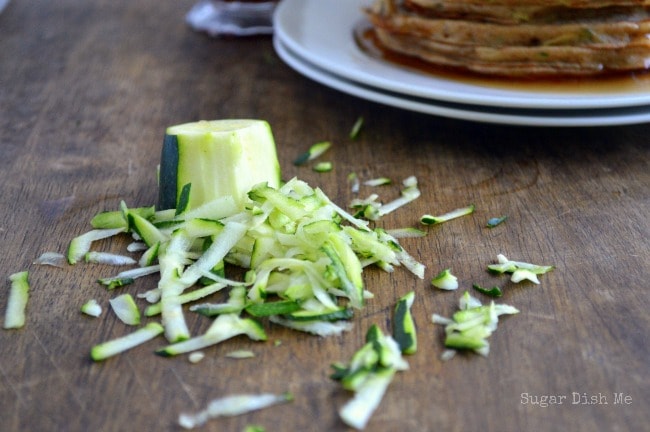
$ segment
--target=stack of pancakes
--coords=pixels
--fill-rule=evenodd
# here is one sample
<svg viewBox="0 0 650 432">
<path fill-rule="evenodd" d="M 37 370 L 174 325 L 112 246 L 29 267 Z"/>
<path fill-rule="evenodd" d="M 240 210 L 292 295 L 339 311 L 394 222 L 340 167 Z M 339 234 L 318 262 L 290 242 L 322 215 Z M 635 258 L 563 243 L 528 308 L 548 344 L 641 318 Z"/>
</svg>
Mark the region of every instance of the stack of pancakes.
<svg viewBox="0 0 650 432">
<path fill-rule="evenodd" d="M 483 74 L 514 77 L 565 76 L 592 76 L 600 74 L 641 71 L 650 67 L 650 0 L 377 0 L 366 11 L 379 42 L 385 49 L 417 58 L 438 66 L 465 70 Z"/>
</svg>

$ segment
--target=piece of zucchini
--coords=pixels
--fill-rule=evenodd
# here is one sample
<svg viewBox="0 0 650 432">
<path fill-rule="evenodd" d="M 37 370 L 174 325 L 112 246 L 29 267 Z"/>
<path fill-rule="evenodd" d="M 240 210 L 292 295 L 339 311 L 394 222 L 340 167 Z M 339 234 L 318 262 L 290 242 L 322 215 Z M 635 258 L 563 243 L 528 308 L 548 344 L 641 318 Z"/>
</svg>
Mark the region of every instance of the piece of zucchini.
<svg viewBox="0 0 650 432">
<path fill-rule="evenodd" d="M 126 351 L 146 342 L 153 339 L 164 332 L 164 328 L 158 323 L 152 322 L 129 334 L 94 346 L 91 350 L 91 358 L 95 361 L 101 361 L 120 353 Z"/>
<path fill-rule="evenodd" d="M 102 306 L 98 303 L 96 299 L 90 299 L 81 306 L 80 311 L 85 314 L 94 317 L 99 317 L 102 312 Z"/>
<path fill-rule="evenodd" d="M 365 117 L 361 116 L 357 118 L 350 131 L 349 136 L 350 139 L 355 140 L 359 135 L 364 124 L 364 118 Z"/>
<path fill-rule="evenodd" d="M 454 219 L 467 215 L 469 215 L 473 213 L 475 209 L 475 205 L 471 204 L 468 206 L 456 209 L 438 216 L 434 216 L 429 214 L 422 215 L 420 219 L 421 224 L 426 225 L 436 225 Z"/>
<path fill-rule="evenodd" d="M 201 426 L 211 419 L 226 416 L 235 416 L 266 408 L 275 405 L 293 401 L 293 395 L 287 392 L 282 394 L 272 394 L 268 393 L 254 394 L 240 394 L 227 396 L 217 399 L 212 400 L 205 409 L 193 414 L 184 413 L 179 416 L 178 422 L 181 427 L 185 429 L 192 429 Z"/>
<path fill-rule="evenodd" d="M 454 350 L 470 350 L 484 356 L 488 355 L 490 347 L 488 339 L 497 328 L 499 316 L 516 314 L 520 311 L 512 306 L 505 304 L 497 304 L 492 301 L 489 305 L 484 305 L 466 291 L 459 301 L 459 310 L 454 313 L 450 319 L 435 314 L 431 317 L 434 323 L 445 325 L 445 347 Z M 449 356 L 449 352 L 444 353 L 445 358 Z"/>
<path fill-rule="evenodd" d="M 308 150 L 297 157 L 294 161 L 294 165 L 302 165 L 317 158 L 326 152 L 331 146 L 331 142 L 327 141 L 323 141 L 314 144 L 310 146 Z"/>
<path fill-rule="evenodd" d="M 127 325 L 139 325 L 141 320 L 141 315 L 137 306 L 133 298 L 130 294 L 126 293 L 108 300 L 111 307 L 119 319 Z"/>
<path fill-rule="evenodd" d="M 205 316 L 214 316 L 224 314 L 240 313 L 246 305 L 246 288 L 243 286 L 234 286 L 229 293 L 229 300 L 225 303 L 206 303 L 194 305 L 190 307 L 190 311 L 196 312 Z"/>
<path fill-rule="evenodd" d="M 284 315 L 296 312 L 296 311 L 300 310 L 300 305 L 298 302 L 291 300 L 282 300 L 278 301 L 261 303 L 252 303 L 245 307 L 246 312 L 255 317 L 263 317 L 275 315 Z"/>
<path fill-rule="evenodd" d="M 179 342 L 177 342 L 157 350 L 156 353 L 162 356 L 168 357 L 180 354 L 198 350 L 214 345 L 239 335 L 247 335 L 251 340 L 262 341 L 267 339 L 266 333 L 260 324 L 252 319 L 248 318 L 242 318 L 235 314 L 221 314 L 213 322 L 209 329 L 204 334 Z"/>
<path fill-rule="evenodd" d="M 393 336 L 404 354 L 414 354 L 417 350 L 417 337 L 415 325 L 411 310 L 415 297 L 415 291 L 411 291 L 399 299 L 395 307 L 393 329 Z"/>
<path fill-rule="evenodd" d="M 67 253 L 67 259 L 70 264 L 75 264 L 80 260 L 84 259 L 86 253 L 90 251 L 92 242 L 114 236 L 125 231 L 125 228 L 119 227 L 121 228 L 105 229 L 94 229 L 72 239 L 69 245 Z"/>
<path fill-rule="evenodd" d="M 451 269 L 445 269 L 432 278 L 431 285 L 437 288 L 444 290 L 454 290 L 458 289 L 459 285 L 458 281 L 456 276 L 451 273 Z"/>
<path fill-rule="evenodd" d="M 348 425 L 358 430 L 364 429 L 373 413 L 379 405 L 396 372 L 407 370 L 409 365 L 403 358 L 398 343 L 390 336 L 384 334 L 377 325 L 373 324 L 366 333 L 366 343 L 358 350 L 354 354 L 348 364 L 336 363 L 332 365 L 334 372 L 330 377 L 341 382 L 343 388 L 354 392 L 354 396 L 339 409 L 340 418 Z"/>
<path fill-rule="evenodd" d="M 177 208 L 180 200 L 183 189 L 186 185 L 191 185 L 185 211 L 197 207 L 202 204 L 223 196 L 232 196 L 241 207 L 248 191 L 257 183 L 266 182 L 271 186 L 279 187 L 281 173 L 274 140 L 269 124 L 264 120 L 241 119 L 201 121 L 172 126 L 167 129 L 162 148 L 159 181 L 159 209 Z"/>
<path fill-rule="evenodd" d="M 497 255 L 498 264 L 494 264 L 488 265 L 488 271 L 495 274 L 511 273 L 511 282 L 518 283 L 524 280 L 528 280 L 536 284 L 540 283 L 537 276 L 548 272 L 554 269 L 554 266 L 550 265 L 538 265 L 525 262 L 510 260 L 502 254 Z"/>
<path fill-rule="evenodd" d="M 222 283 L 214 283 L 192 291 L 185 292 L 177 297 L 179 303 L 184 304 L 201 299 L 205 297 L 221 290 L 227 287 L 227 285 Z M 160 314 L 162 310 L 162 306 L 159 301 L 148 306 L 145 310 L 145 316 L 154 316 Z"/>
<path fill-rule="evenodd" d="M 9 278 L 11 282 L 9 297 L 6 309 L 4 323 L 3 327 L 6 329 L 15 329 L 23 327 L 25 323 L 25 311 L 29 295 L 30 284 L 28 278 L 29 274 L 28 271 L 22 271 L 12 274 Z"/>
<path fill-rule="evenodd" d="M 362 266 L 357 256 L 349 245 L 340 237 L 334 234 L 329 234 L 327 243 L 323 244 L 322 248 L 326 255 L 330 258 L 332 270 L 341 283 L 343 289 L 349 297 L 351 306 L 359 309 L 363 307 L 364 301 L 363 294 L 364 286 L 362 276 Z"/>
</svg>

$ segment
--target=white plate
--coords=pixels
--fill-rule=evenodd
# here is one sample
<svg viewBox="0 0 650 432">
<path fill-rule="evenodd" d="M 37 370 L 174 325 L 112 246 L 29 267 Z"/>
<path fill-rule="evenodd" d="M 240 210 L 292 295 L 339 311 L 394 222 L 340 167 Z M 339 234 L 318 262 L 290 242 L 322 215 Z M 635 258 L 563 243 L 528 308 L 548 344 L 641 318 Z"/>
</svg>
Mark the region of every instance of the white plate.
<svg viewBox="0 0 650 432">
<path fill-rule="evenodd" d="M 274 47 L 281 59 L 293 69 L 305 76 L 331 88 L 371 101 L 418 112 L 471 121 L 526 126 L 604 126 L 642 123 L 650 121 L 650 107 L 634 107 L 618 109 L 590 110 L 524 110 L 475 106 L 413 97 L 381 90 L 342 78 L 308 62 L 290 49 L 276 36 L 274 40 Z"/>
<path fill-rule="evenodd" d="M 274 18 L 274 29 L 276 37 L 295 54 L 327 72 L 335 74 L 342 78 L 396 93 L 448 102 L 497 107 L 513 107 L 525 109 L 593 109 L 614 108 L 650 105 L 650 83 L 641 89 L 600 91 L 592 86 L 585 90 L 548 91 L 479 85 L 435 76 L 389 63 L 369 55 L 358 46 L 354 39 L 355 28 L 365 20 L 362 8 L 372 3 L 372 0 L 282 0 L 276 10 Z"/>
</svg>

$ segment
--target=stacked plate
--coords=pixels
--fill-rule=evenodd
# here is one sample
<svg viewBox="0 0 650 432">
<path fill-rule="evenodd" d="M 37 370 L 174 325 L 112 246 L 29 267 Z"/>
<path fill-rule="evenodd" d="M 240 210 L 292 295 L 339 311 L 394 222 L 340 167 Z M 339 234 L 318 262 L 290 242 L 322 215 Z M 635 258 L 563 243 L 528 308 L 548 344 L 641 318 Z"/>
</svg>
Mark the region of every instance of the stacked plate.
<svg viewBox="0 0 650 432">
<path fill-rule="evenodd" d="M 386 61 L 362 48 L 354 36 L 366 21 L 363 11 L 373 0 L 282 0 L 276 10 L 274 18 L 274 46 L 281 59 L 299 73 L 324 85 L 361 98 L 388 105 L 433 115 L 482 122 L 532 126 L 596 126 L 619 125 L 650 122 L 650 76 L 613 87 L 605 86 L 601 89 L 594 85 L 559 86 L 550 88 L 541 88 L 503 83 L 492 85 L 440 76 Z"/>
</svg>

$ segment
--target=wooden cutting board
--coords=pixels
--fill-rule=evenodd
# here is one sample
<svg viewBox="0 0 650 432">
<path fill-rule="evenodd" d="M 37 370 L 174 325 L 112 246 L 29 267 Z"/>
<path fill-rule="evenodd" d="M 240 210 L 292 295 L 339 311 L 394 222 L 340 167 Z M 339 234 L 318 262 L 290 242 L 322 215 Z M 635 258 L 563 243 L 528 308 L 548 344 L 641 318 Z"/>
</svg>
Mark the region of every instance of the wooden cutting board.
<svg viewBox="0 0 650 432">
<path fill-rule="evenodd" d="M 4 431 L 80 431 L 179 430 L 178 414 L 202 410 L 212 399 L 239 393 L 293 393 L 293 402 L 244 416 L 212 420 L 202 430 L 241 431 L 253 423 L 271 431 L 345 431 L 336 411 L 352 396 L 329 377 L 331 363 L 349 361 L 372 324 L 390 332 L 396 299 L 413 289 L 416 293 L 413 312 L 418 332 L 419 352 L 406 358 L 411 368 L 396 375 L 367 429 L 374 431 L 558 431 L 649 431 L 648 305 L 650 168 L 647 125 L 594 128 L 525 128 L 457 121 L 398 110 L 347 96 L 299 76 L 276 56 L 270 38 L 211 38 L 193 31 L 182 21 L 192 1 L 11 1 L 0 17 L 0 232 L 2 236 L 0 311 L 7 303 L 10 273 L 29 269 L 31 289 L 25 328 L 0 331 L 0 428 Z M 134 207 L 156 203 L 156 168 L 165 127 L 183 122 L 219 118 L 264 118 L 272 124 L 285 179 L 296 176 L 321 189 L 343 208 L 355 197 L 377 193 L 384 202 L 398 197 L 402 178 L 417 176 L 423 196 L 377 222 L 384 228 L 419 227 L 420 215 L 442 213 L 472 203 L 476 213 L 426 230 L 426 237 L 402 240 L 403 247 L 427 267 L 424 280 L 399 267 L 392 274 L 370 267 L 364 274 L 365 287 L 375 295 L 353 318 L 354 329 L 339 336 L 323 338 L 281 328 L 262 320 L 269 341 L 256 343 L 241 336 L 205 350 L 206 358 L 194 365 L 184 356 L 163 359 L 153 352 L 166 342 L 160 338 L 101 363 L 92 363 L 88 352 L 94 344 L 132 332 L 107 309 L 108 300 L 121 292 L 136 294 L 156 286 L 155 275 L 111 292 L 95 282 L 116 272 L 114 267 L 85 264 L 55 268 L 32 264 L 45 251 L 64 252 L 70 239 L 90 229 L 88 222 L 99 211 L 117 209 L 121 200 Z M 502 302 L 518 307 L 520 314 L 503 318 L 490 340 L 490 355 L 462 354 L 444 363 L 443 328 L 431 322 L 432 313 L 449 316 L 466 290 L 487 303 L 490 299 L 472 290 L 473 283 L 503 288 Z M 500 252 L 512 259 L 556 266 L 536 284 L 514 283 L 485 271 Z M 333 172 L 317 173 L 308 166 L 295 167 L 291 162 L 310 145 L 324 139 L 334 143 L 324 158 L 333 162 Z M 449 267 L 461 283 L 458 292 L 443 292 L 430 286 L 431 277 Z M 347 178 L 354 171 L 362 180 L 383 176 L 393 179 L 393 185 L 351 191 Z M 79 307 L 90 298 L 96 298 L 107 311 L 97 320 L 80 314 Z M 121 237 L 98 244 L 98 249 L 121 253 L 130 240 Z M 192 333 L 204 332 L 211 320 L 186 312 Z M 350 139 L 349 130 L 360 115 L 366 120 L 358 139 Z M 484 226 L 490 217 L 508 215 L 507 222 L 491 230 Z M 228 352 L 251 349 L 254 358 L 231 359 Z"/>
</svg>

